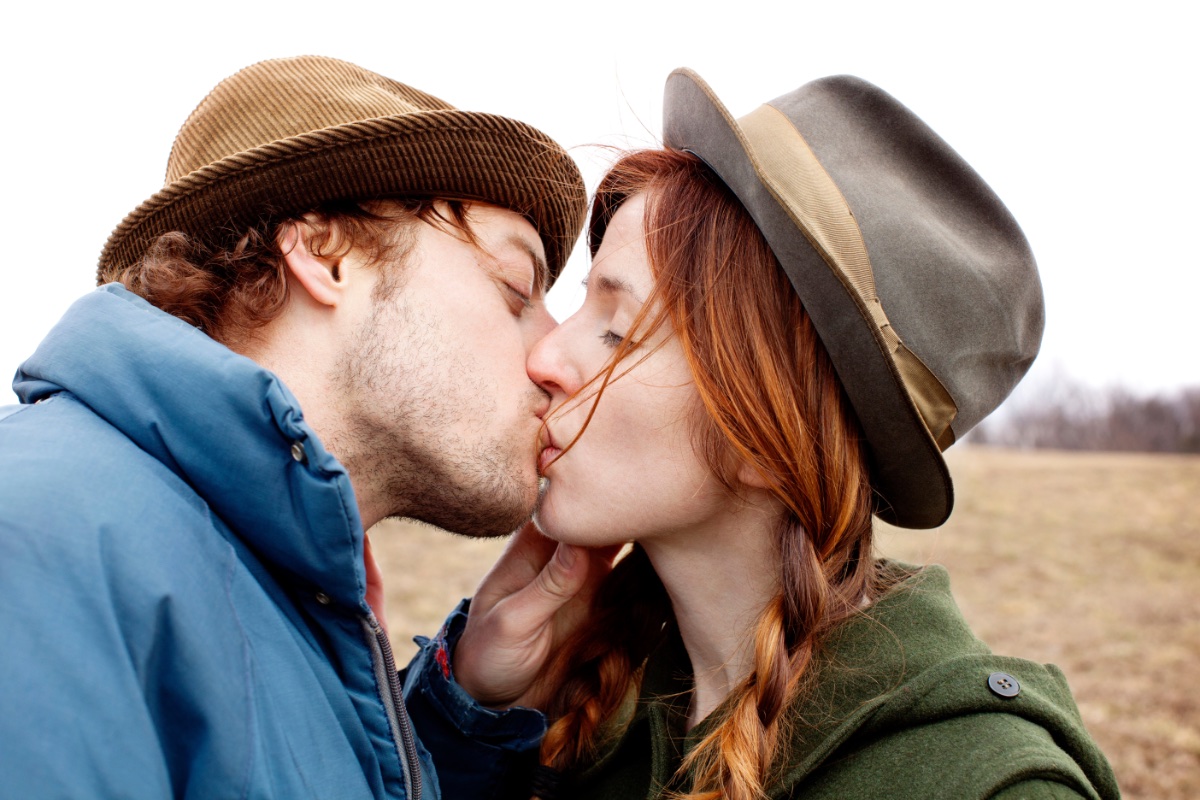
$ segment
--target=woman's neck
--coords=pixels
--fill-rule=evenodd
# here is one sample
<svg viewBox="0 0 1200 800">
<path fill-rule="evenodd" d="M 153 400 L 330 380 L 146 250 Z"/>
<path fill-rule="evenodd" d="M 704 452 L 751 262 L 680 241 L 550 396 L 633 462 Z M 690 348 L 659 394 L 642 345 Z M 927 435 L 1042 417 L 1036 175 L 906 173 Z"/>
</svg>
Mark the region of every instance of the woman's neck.
<svg viewBox="0 0 1200 800">
<path fill-rule="evenodd" d="M 760 614 L 779 591 L 778 556 L 775 539 L 780 512 L 775 501 L 752 497 L 732 508 L 729 513 L 698 527 L 666 537 L 640 541 L 670 597 L 675 617 L 694 672 L 695 685 L 688 722 L 689 730 L 711 712 L 754 670 L 754 633 Z"/>
</svg>

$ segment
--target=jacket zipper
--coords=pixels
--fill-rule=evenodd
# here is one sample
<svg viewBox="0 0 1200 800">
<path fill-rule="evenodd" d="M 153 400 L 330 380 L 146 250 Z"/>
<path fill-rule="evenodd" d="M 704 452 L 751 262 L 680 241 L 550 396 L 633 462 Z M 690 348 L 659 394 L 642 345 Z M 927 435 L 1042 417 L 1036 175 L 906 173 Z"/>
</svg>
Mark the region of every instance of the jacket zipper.
<svg viewBox="0 0 1200 800">
<path fill-rule="evenodd" d="M 419 800 L 422 796 L 422 780 L 420 764 L 410 718 L 404 704 L 393 654 L 387 635 L 374 616 L 364 617 L 364 626 L 373 644 L 373 660 L 380 691 L 393 732 L 393 738 L 399 752 L 403 753 L 406 763 L 403 772 L 406 792 L 409 800 Z M 383 685 L 388 687 L 390 698 L 383 695 Z"/>
</svg>

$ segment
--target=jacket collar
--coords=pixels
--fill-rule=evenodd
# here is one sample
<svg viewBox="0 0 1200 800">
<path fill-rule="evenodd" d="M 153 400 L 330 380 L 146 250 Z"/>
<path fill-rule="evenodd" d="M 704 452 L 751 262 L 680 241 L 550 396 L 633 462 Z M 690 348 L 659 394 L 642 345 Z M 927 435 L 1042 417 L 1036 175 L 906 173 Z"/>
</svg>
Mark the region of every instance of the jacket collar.
<svg viewBox="0 0 1200 800">
<path fill-rule="evenodd" d="M 887 561 L 880 563 L 886 580 L 896 585 L 880 601 L 838 627 L 820 649 L 797 698 L 789 710 L 791 732 L 784 763 L 779 765 L 780 782 L 768 788 L 771 796 L 786 796 L 851 737 L 872 727 L 880 709 L 894 703 L 897 695 L 906 693 L 905 680 L 949 658 L 989 653 L 987 647 L 973 635 L 950 595 L 948 574 L 940 566 L 917 571 L 914 567 Z M 690 660 L 673 624 L 647 662 L 639 701 L 623 741 L 602 757 L 601 764 L 615 756 L 617 749 L 647 747 L 643 736 L 651 736 L 653 782 L 661 787 L 669 784 L 683 755 L 696 746 L 728 710 L 725 702 L 689 732 L 685 728 L 692 685 Z"/>
<path fill-rule="evenodd" d="M 24 404 L 66 390 L 188 483 L 220 519 L 263 560 L 337 601 L 366 609 L 362 528 L 348 475 L 305 422 L 295 397 L 272 372 L 233 352 L 176 317 L 162 312 L 117 284 L 107 285 L 77 301 L 18 371 L 12 387 Z"/>
<path fill-rule="evenodd" d="M 767 791 L 769 798 L 793 797 L 806 780 L 843 746 L 960 716 L 992 712 L 1022 716 L 1054 734 L 1055 741 L 1080 767 L 1094 785 L 1115 788 L 1110 767 L 1085 734 L 1069 690 L 1057 669 L 1020 660 L 992 655 L 986 645 L 974 636 L 950 594 L 948 573 L 939 566 L 919 568 L 888 561 L 880 563 L 885 577 L 896 585 L 876 603 L 838 627 L 821 648 L 801 692 L 789 709 L 790 743 Z M 728 710 L 723 704 L 692 730 L 684 733 L 692 680 L 687 653 L 673 626 L 646 663 L 641 695 L 623 736 L 602 755 L 596 769 L 614 758 L 636 759 L 639 753 L 650 752 L 649 778 L 658 787 L 668 786 L 681 760 Z M 1019 674 L 1024 701 L 1017 703 L 991 694 L 984 683 L 989 673 L 999 670 Z"/>
</svg>

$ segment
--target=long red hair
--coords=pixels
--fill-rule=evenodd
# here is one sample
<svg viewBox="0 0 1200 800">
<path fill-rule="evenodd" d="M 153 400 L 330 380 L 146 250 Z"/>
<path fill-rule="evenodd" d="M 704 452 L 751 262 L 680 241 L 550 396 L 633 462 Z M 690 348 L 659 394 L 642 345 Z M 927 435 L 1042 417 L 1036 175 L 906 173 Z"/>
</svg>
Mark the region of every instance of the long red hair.
<svg viewBox="0 0 1200 800">
<path fill-rule="evenodd" d="M 594 254 L 615 211 L 630 196 L 644 192 L 648 256 L 655 279 L 654 292 L 606 371 L 596 378 L 600 395 L 622 360 L 636 351 L 636 341 L 666 323 L 678 338 L 698 390 L 699 405 L 694 416 L 694 446 L 732 495 L 738 491 L 736 472 L 739 464 L 749 464 L 787 511 L 777 530 L 780 593 L 763 609 L 754 632 L 754 670 L 719 708 L 720 720 L 686 757 L 675 785 L 686 786 L 679 798 L 749 800 L 761 796 L 779 752 L 784 709 L 795 699 L 823 636 L 880 592 L 872 557 L 872 494 L 861 433 L 833 367 L 801 303 L 754 222 L 727 187 L 695 155 L 667 149 L 635 152 L 622 157 L 605 177 L 594 199 L 589 234 Z M 613 730 L 619 710 L 640 684 L 640 667 L 672 619 L 669 601 L 643 550 L 636 548 L 616 566 L 597 595 L 591 623 L 559 655 L 566 676 L 550 708 L 551 726 L 541 746 L 542 763 L 565 772 L 588 765 Z"/>
</svg>

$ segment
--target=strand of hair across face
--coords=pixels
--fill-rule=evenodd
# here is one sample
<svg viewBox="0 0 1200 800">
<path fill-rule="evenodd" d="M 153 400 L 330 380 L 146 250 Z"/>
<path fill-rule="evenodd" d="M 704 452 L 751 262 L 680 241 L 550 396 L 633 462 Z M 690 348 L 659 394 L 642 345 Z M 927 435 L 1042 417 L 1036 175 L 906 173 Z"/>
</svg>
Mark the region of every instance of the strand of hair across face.
<svg viewBox="0 0 1200 800">
<path fill-rule="evenodd" d="M 668 318 L 682 347 L 700 395 L 694 440 L 716 478 L 737 495 L 736 465 L 749 465 L 786 510 L 777 532 L 780 593 L 763 610 L 754 628 L 754 669 L 719 707 L 708 731 L 684 758 L 671 797 L 687 800 L 722 797 L 737 800 L 759 799 L 788 737 L 786 712 L 804 686 L 824 635 L 874 595 L 871 558 L 871 491 L 856 421 L 812 325 L 757 228 L 729 192 L 697 158 L 673 151 L 648 151 L 623 158 L 602 182 L 593 211 L 591 243 L 597 247 L 608 218 L 626 197 L 645 191 L 647 248 L 662 309 L 649 325 Z M 561 657 L 572 665 L 550 715 L 553 722 L 542 748 L 543 763 L 568 771 L 590 762 L 613 730 L 622 704 L 640 685 L 639 667 L 649 652 L 647 629 L 627 638 L 630 624 L 652 620 L 658 631 L 671 615 L 665 592 L 640 549 L 634 562 L 619 564 L 595 599 L 594 625 L 563 650 Z M 649 616 L 648 587 L 657 587 L 661 605 Z"/>
</svg>

